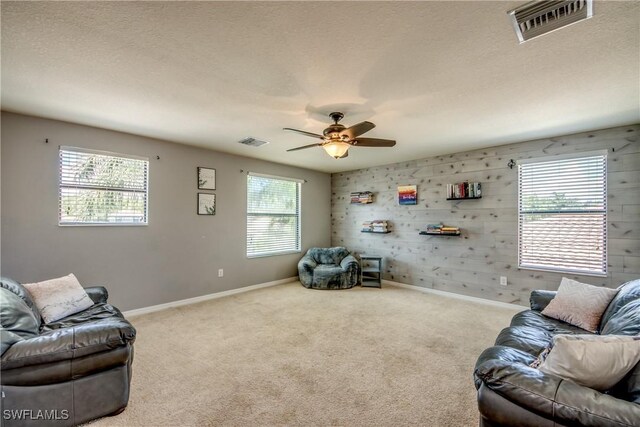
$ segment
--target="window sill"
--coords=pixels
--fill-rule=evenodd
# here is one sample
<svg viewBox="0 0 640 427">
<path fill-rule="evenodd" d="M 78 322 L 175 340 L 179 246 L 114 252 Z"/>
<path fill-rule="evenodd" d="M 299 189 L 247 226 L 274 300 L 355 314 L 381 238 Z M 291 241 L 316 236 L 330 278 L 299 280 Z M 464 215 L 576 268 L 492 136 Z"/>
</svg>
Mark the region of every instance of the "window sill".
<svg viewBox="0 0 640 427">
<path fill-rule="evenodd" d="M 540 267 L 528 266 L 518 266 L 518 270 L 523 270 L 538 271 L 554 273 L 563 274 L 568 274 L 580 276 L 603 277 L 608 277 L 607 273 L 586 272 L 577 270 L 565 269 L 556 269 Z"/>
<path fill-rule="evenodd" d="M 283 255 L 296 254 L 300 254 L 302 250 L 290 250 L 292 251 L 274 252 L 260 254 L 248 255 L 247 254 L 247 258 L 251 259 L 252 258 L 260 258 L 276 256 Z"/>
<path fill-rule="evenodd" d="M 148 223 L 58 223 L 58 227 L 93 227 L 91 226 L 104 227 L 102 226 L 111 227 L 141 227 L 148 226 Z"/>
</svg>

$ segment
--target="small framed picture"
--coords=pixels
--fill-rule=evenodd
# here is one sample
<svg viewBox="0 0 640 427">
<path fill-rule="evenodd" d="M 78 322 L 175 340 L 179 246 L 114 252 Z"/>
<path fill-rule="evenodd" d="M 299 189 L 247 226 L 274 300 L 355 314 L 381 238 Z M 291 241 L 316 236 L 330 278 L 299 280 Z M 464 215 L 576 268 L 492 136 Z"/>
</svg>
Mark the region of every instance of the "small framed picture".
<svg viewBox="0 0 640 427">
<path fill-rule="evenodd" d="M 199 167 L 197 168 L 198 182 L 198 189 L 212 190 L 216 190 L 216 170 L 211 168 Z"/>
<path fill-rule="evenodd" d="M 214 194 L 202 193 L 198 193 L 198 202 L 197 215 L 215 215 L 216 207 L 215 201 L 216 195 Z"/>
<path fill-rule="evenodd" d="M 398 201 L 399 205 L 417 205 L 417 185 L 406 185 L 404 186 L 398 186 Z"/>
</svg>

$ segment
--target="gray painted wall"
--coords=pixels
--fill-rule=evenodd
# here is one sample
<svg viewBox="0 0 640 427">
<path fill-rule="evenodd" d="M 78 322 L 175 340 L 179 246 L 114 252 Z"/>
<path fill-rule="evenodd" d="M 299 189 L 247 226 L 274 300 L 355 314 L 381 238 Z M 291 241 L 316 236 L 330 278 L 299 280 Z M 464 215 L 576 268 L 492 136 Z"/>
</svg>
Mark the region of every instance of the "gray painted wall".
<svg viewBox="0 0 640 427">
<path fill-rule="evenodd" d="M 246 259 L 246 176 L 240 169 L 309 180 L 302 186 L 302 251 L 312 246 L 327 246 L 330 242 L 330 174 L 291 167 L 138 136 L 62 122 L 2 112 L 1 215 L 2 274 L 23 282 L 38 281 L 74 273 L 84 285 L 103 284 L 108 287 L 113 303 L 124 310 L 148 306 L 295 276 L 299 254 L 251 259 Z M 150 158 L 149 225 L 140 227 L 58 227 L 57 222 L 58 145 L 69 145 L 143 156 Z M 198 165 L 217 169 L 216 216 L 196 216 L 197 170 Z M 224 268 L 224 278 L 217 278 L 218 268 Z"/>
<path fill-rule="evenodd" d="M 332 244 L 344 246 L 354 251 L 381 254 L 385 260 L 384 279 L 467 295 L 524 305 L 528 304 L 531 289 L 557 289 L 563 274 L 517 269 L 517 168 L 508 169 L 508 159 L 523 159 L 608 149 L 608 249 L 609 273 L 607 278 L 566 275 L 582 282 L 614 287 L 628 280 L 640 277 L 640 144 L 638 140 L 640 126 L 634 125 L 555 138 L 532 141 L 370 168 L 332 175 Z M 446 201 L 446 184 L 465 180 L 482 182 L 483 198 L 479 200 Z M 428 223 L 440 223 L 462 227 L 462 237 L 435 237 L 417 235 Z M 396 195 L 397 185 L 418 184 L 418 206 L 398 206 Z M 389 219 L 394 232 L 384 235 L 360 233 L 362 221 L 373 219 Z M 366 205 L 349 205 L 349 192 L 367 190 L 375 192 L 375 203 Z M 499 276 L 507 276 L 509 284 L 505 287 L 499 285 Z"/>
</svg>

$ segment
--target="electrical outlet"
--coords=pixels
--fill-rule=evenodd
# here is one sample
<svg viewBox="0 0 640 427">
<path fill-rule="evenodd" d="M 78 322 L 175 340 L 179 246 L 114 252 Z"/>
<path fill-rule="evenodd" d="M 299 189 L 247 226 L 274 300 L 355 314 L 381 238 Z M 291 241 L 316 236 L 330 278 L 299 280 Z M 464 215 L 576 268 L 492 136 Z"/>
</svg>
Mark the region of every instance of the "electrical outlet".
<svg viewBox="0 0 640 427">
<path fill-rule="evenodd" d="M 500 285 L 505 286 L 507 286 L 508 282 L 507 281 L 507 277 L 505 276 L 501 276 L 500 279 Z"/>
<path fill-rule="evenodd" d="M 218 277 L 223 277 L 224 274 L 223 269 L 219 269 L 218 272 Z"/>
</svg>

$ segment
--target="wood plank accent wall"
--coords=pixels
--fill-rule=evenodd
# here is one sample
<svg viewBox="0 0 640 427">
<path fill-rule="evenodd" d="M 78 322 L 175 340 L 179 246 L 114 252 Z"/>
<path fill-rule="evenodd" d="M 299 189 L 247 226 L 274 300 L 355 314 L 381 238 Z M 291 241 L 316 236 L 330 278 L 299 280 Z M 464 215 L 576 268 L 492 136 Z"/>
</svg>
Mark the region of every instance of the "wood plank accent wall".
<svg viewBox="0 0 640 427">
<path fill-rule="evenodd" d="M 578 275 L 564 275 L 582 282 L 611 287 L 615 287 L 631 279 L 640 278 L 640 124 L 552 138 L 530 141 L 334 174 L 332 178 L 332 246 L 344 246 L 357 253 L 374 253 L 384 257 L 384 279 L 477 297 L 528 306 L 529 293 L 534 289 L 557 290 L 563 274 L 517 269 L 517 166 L 510 170 L 507 165 L 510 159 L 516 160 L 608 149 L 608 256 L 609 270 L 607 278 Z M 478 200 L 446 201 L 446 184 L 467 181 L 482 182 L 483 198 Z M 427 224 L 441 222 L 462 228 L 462 237 L 418 236 Z M 399 206 L 397 200 L 397 185 L 417 184 L 418 188 L 418 204 L 414 206 Z M 392 233 L 379 235 L 360 232 L 362 221 L 384 219 L 391 221 Z M 350 205 L 351 191 L 371 191 L 375 193 L 374 204 Z M 499 285 L 500 276 L 508 277 L 508 287 Z"/>
</svg>

